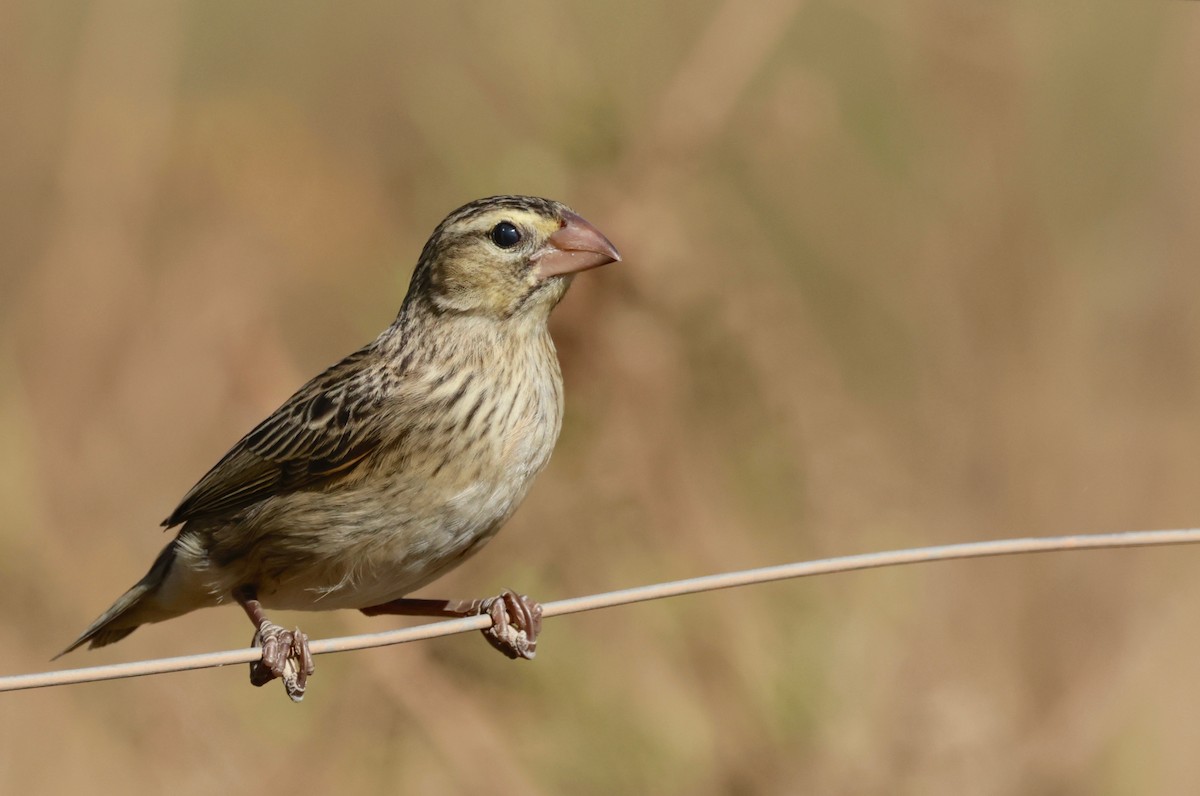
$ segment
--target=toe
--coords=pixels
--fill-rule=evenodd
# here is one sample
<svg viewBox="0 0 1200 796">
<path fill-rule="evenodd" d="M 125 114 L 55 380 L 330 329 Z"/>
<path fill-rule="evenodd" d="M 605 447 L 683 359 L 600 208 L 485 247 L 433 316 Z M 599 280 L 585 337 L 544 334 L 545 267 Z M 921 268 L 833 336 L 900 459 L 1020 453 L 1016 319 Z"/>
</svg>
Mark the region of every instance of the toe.
<svg viewBox="0 0 1200 796">
<path fill-rule="evenodd" d="M 540 630 L 542 611 L 540 604 L 510 590 L 506 590 L 500 595 L 484 602 L 480 612 L 487 612 L 492 617 L 492 626 L 482 631 L 490 644 L 511 659 L 521 658 L 531 660 L 536 656 L 537 637 Z"/>
<path fill-rule="evenodd" d="M 302 700 L 306 689 L 307 679 L 314 672 L 315 667 L 306 635 L 298 629 L 290 631 L 268 622 L 263 622 L 254 638 L 254 645 L 262 648 L 261 659 L 250 664 L 250 680 L 253 685 L 261 686 L 275 679 L 282 679 L 286 693 L 295 703 Z"/>
</svg>

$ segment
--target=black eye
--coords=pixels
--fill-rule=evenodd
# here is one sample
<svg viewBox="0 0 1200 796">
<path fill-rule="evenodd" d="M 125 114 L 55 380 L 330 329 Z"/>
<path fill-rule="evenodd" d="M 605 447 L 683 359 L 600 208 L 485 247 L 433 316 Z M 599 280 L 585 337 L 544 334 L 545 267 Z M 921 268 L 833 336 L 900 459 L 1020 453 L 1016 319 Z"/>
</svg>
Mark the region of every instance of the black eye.
<svg viewBox="0 0 1200 796">
<path fill-rule="evenodd" d="M 502 221 L 493 228 L 490 234 L 491 239 L 494 244 L 503 249 L 511 248 L 519 243 L 522 237 L 521 233 L 513 223 Z"/>
</svg>

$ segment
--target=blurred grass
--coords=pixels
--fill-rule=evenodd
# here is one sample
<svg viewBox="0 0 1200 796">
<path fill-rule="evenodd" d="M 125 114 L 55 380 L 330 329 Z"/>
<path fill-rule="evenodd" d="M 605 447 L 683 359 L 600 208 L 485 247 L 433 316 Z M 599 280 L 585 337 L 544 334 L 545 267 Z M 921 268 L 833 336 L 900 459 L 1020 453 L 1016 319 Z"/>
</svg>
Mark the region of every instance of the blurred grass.
<svg viewBox="0 0 1200 796">
<path fill-rule="evenodd" d="M 394 314 L 419 247 L 444 212 L 476 196 L 504 192 L 544 193 L 572 204 L 616 241 L 626 261 L 580 279 L 553 319 L 569 390 L 566 426 L 555 460 L 505 534 L 427 593 L 473 597 L 509 584 L 545 599 L 821 555 L 1010 535 L 1190 526 L 1200 514 L 1200 317 L 1193 308 L 1200 289 L 1200 18 L 1190 3 L 729 2 L 452 4 L 171 2 L 43 3 L 7 0 L 0 7 L 0 585 L 0 672 L 35 671 L 145 568 L 163 541 L 155 524 L 225 447 L 312 373 L 372 337 Z M 1199 776 L 1195 551 L 1171 550 L 980 562 L 807 581 L 645 605 L 550 622 L 537 663 L 510 667 L 476 638 L 326 658 L 303 707 L 246 686 L 244 672 L 217 671 L 5 696 L 0 714 L 0 791 L 251 792 L 263 787 L 413 793 L 1191 793 Z M 246 644 L 245 621 L 223 609 L 144 629 L 116 648 L 70 659 L 75 666 Z M 314 636 L 379 629 L 380 622 L 338 613 L 297 617 Z"/>
</svg>

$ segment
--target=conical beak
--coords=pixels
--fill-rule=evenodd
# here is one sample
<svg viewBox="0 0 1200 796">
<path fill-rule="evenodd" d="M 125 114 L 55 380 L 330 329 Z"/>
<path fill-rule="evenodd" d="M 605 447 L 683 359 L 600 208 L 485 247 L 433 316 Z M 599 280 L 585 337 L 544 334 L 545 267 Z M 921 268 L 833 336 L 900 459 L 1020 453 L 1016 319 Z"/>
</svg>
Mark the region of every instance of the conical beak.
<svg viewBox="0 0 1200 796">
<path fill-rule="evenodd" d="M 543 280 L 555 276 L 576 273 L 620 260 L 620 254 L 609 240 L 590 223 L 578 215 L 568 211 L 563 214 L 563 226 L 549 237 L 545 246 L 534 255 L 533 259 L 538 278 Z"/>
</svg>

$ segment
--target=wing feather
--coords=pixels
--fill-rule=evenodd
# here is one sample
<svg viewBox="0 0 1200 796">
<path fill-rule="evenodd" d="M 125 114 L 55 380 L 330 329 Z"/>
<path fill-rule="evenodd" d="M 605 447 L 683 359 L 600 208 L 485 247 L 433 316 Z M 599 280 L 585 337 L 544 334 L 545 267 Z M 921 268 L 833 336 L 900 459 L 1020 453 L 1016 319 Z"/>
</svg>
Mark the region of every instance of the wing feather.
<svg viewBox="0 0 1200 796">
<path fill-rule="evenodd" d="M 162 524 L 167 528 L 190 520 L 233 514 L 267 498 L 299 490 L 353 470 L 381 443 L 381 411 L 383 407 L 382 369 L 368 366 L 373 354 L 370 345 L 328 369 L 308 383 L 244 437 L 187 493 L 179 505 Z"/>
</svg>

